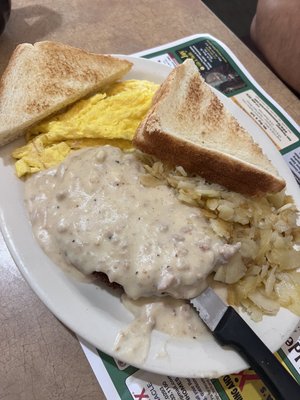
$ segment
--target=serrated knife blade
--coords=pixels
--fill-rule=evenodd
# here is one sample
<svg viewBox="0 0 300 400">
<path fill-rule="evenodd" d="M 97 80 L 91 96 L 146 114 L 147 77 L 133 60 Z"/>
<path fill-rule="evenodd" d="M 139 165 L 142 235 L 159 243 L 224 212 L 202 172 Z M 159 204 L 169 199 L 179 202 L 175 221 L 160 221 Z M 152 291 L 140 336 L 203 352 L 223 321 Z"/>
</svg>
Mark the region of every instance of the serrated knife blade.
<svg viewBox="0 0 300 400">
<path fill-rule="evenodd" d="M 214 331 L 216 327 L 225 313 L 228 307 L 224 303 L 215 293 L 209 286 L 207 289 L 202 292 L 199 296 L 195 298 L 190 300 L 192 304 L 199 314 L 203 322 L 208 326 L 211 331 Z"/>
<path fill-rule="evenodd" d="M 274 396 L 276 400 L 300 400 L 300 386 L 267 347 L 238 313 L 231 306 L 227 306 L 210 286 L 197 297 L 190 300 L 191 303 L 196 310 L 203 321 L 208 327 L 219 342 L 223 345 L 229 345 L 235 348 L 243 356 L 264 382 Z"/>
</svg>

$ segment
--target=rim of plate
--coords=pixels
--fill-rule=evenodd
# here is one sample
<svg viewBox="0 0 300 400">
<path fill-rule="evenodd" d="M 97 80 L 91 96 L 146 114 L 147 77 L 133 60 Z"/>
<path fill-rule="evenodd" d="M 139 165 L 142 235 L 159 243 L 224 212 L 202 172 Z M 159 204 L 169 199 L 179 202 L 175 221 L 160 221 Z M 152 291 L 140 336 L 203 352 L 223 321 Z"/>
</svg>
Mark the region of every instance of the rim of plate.
<svg viewBox="0 0 300 400">
<path fill-rule="evenodd" d="M 5 241 L 14 260 L 25 279 L 38 296 L 56 317 L 78 335 L 91 344 L 110 356 L 118 358 L 118 354 L 113 349 L 113 343 L 119 331 L 127 326 L 132 319 L 131 315 L 122 305 L 116 293 L 104 285 L 96 286 L 90 283 L 79 282 L 68 276 L 47 257 L 34 238 L 23 200 L 23 183 L 16 178 L 9 155 L 16 145 L 21 143 L 22 139 L 0 149 L 0 170 L 8 190 L 1 190 L 0 195 L 0 224 Z M 212 378 L 240 371 L 248 367 L 247 363 L 234 350 L 221 347 L 209 332 L 200 340 L 172 338 L 155 330 L 152 334 L 150 352 L 144 364 L 133 364 L 138 368 L 165 375 L 194 378 Z M 299 209 L 300 191 L 286 163 L 273 144 L 251 119 L 230 100 L 217 92 L 221 100 L 237 118 L 242 125 L 248 129 L 273 162 L 287 183 L 287 192 L 293 196 Z M 299 318 L 284 308 L 274 317 L 266 316 L 261 323 L 254 323 L 246 314 L 240 313 L 243 317 L 273 352 L 280 347 L 297 325 Z M 165 65 L 146 59 L 123 55 L 115 55 L 133 62 L 133 68 L 124 79 L 145 79 L 159 83 L 163 81 L 172 69 Z"/>
</svg>

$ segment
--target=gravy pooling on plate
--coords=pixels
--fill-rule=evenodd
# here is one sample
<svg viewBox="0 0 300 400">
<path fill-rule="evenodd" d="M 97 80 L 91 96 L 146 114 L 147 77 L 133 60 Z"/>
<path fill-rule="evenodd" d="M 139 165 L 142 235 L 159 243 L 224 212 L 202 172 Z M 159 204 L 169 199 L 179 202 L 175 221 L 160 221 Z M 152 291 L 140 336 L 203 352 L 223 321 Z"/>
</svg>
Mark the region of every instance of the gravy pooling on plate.
<svg viewBox="0 0 300 400">
<path fill-rule="evenodd" d="M 143 166 L 133 152 L 125 153 L 117 148 L 107 146 L 100 148 L 83 150 L 74 154 L 58 167 L 39 173 L 27 180 L 26 185 L 25 196 L 35 235 L 46 253 L 51 257 L 58 254 L 63 263 L 71 264 L 85 274 L 100 271 L 106 274 L 111 282 L 117 282 L 123 287 L 127 295 L 133 299 L 148 296 L 170 295 L 176 298 L 192 298 L 199 294 L 207 285 L 206 278 L 217 266 L 225 264 L 238 249 L 240 245 L 227 245 L 214 234 L 209 223 L 201 214 L 199 209 L 183 204 L 177 199 L 173 190 L 165 185 L 146 187 L 141 184 L 140 179 L 144 172 Z"/>
<path fill-rule="evenodd" d="M 123 304 L 135 317 L 134 321 L 126 328 L 121 331 L 116 339 L 115 348 L 121 358 L 131 362 L 144 362 L 148 353 L 151 332 L 155 328 L 175 337 L 199 338 L 205 330 L 201 321 L 190 305 L 181 300 L 197 296 L 207 285 L 207 277 L 215 269 L 228 261 L 239 248 L 239 244 L 231 245 L 226 244 L 213 233 L 208 220 L 203 217 L 199 208 L 186 205 L 178 200 L 173 189 L 163 184 L 152 187 L 144 186 L 141 182 L 145 172 L 142 162 L 137 158 L 134 152 L 126 152 L 111 146 L 105 146 L 101 148 L 91 148 L 82 150 L 73 154 L 57 167 L 38 173 L 27 180 L 25 186 L 25 197 L 34 233 L 44 251 L 59 265 L 71 270 L 75 268 L 89 277 L 95 270 L 105 273 L 111 282 L 116 282 L 122 286 L 127 296 L 123 297 Z M 153 298 L 148 296 L 160 296 L 160 300 Z"/>
</svg>

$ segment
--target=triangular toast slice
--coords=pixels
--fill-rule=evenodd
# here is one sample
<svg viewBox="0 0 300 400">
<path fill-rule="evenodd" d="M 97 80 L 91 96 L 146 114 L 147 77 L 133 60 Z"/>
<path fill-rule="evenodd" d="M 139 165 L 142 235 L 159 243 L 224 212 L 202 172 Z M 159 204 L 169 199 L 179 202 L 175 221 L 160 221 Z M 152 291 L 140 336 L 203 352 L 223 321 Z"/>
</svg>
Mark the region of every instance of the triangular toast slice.
<svg viewBox="0 0 300 400">
<path fill-rule="evenodd" d="M 286 186 L 283 179 L 279 177 L 276 170 L 257 144 L 253 140 L 249 133 L 239 125 L 236 119 L 227 111 L 222 103 L 201 77 L 195 63 L 191 60 L 187 60 L 182 64 L 176 67 L 161 86 L 154 98 L 152 107 L 138 129 L 134 139 L 135 146 L 144 152 L 154 155 L 160 159 L 184 167 L 186 171 L 200 175 L 211 182 L 220 184 L 231 190 L 248 195 L 259 195 L 269 192 L 278 192 Z"/>
<path fill-rule="evenodd" d="M 118 80 L 129 71 L 132 65 L 130 62 L 106 55 L 95 54 L 57 42 L 45 41 L 32 44 L 25 43 L 17 46 L 0 81 L 0 146 L 20 137 L 25 129 L 79 99 L 97 91 L 106 85 Z"/>
</svg>

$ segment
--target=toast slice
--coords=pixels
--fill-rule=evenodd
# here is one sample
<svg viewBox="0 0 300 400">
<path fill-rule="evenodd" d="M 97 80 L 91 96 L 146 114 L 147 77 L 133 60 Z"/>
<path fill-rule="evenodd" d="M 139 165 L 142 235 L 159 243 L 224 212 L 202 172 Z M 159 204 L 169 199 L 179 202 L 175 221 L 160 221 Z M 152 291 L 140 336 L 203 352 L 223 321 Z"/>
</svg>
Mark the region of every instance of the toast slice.
<svg viewBox="0 0 300 400">
<path fill-rule="evenodd" d="M 134 140 L 134 145 L 142 151 L 155 156 L 174 165 L 181 165 L 186 171 L 200 175 L 211 182 L 220 184 L 231 190 L 248 195 L 261 195 L 268 192 L 277 192 L 285 188 L 285 181 L 279 177 L 276 170 L 257 144 L 253 140 L 251 136 L 239 125 L 237 121 L 225 108 L 222 103 L 206 83 L 200 75 L 198 69 L 192 60 L 188 60 L 174 69 L 154 96 L 152 107 L 138 128 Z"/>
<path fill-rule="evenodd" d="M 111 56 L 95 54 L 57 42 L 44 41 L 33 44 L 24 43 L 17 46 L 0 81 L 0 145 L 4 145 L 22 135 L 25 129 L 79 99 L 95 92 L 107 85 L 119 79 L 130 70 L 132 63 Z"/>
</svg>

